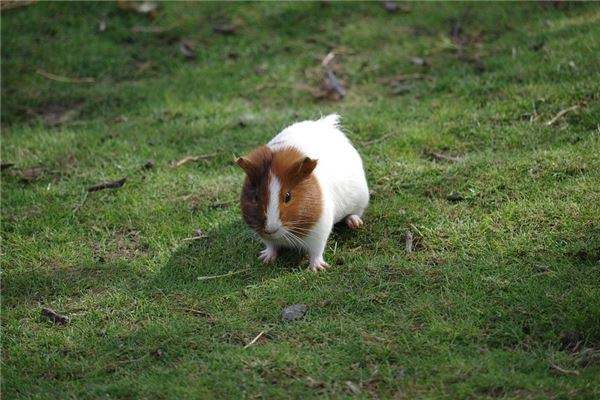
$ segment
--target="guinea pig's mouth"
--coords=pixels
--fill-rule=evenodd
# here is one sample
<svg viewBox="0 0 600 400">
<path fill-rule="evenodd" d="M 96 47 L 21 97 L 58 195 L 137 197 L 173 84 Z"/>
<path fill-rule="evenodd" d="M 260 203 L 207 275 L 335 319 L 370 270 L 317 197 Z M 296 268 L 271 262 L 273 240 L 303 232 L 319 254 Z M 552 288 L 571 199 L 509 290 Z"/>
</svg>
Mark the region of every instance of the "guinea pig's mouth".
<svg viewBox="0 0 600 400">
<path fill-rule="evenodd" d="M 262 236 L 267 239 L 276 240 L 283 238 L 285 235 L 285 228 L 282 226 L 275 227 L 277 228 L 269 227 L 272 229 L 263 228 L 262 232 Z"/>
</svg>

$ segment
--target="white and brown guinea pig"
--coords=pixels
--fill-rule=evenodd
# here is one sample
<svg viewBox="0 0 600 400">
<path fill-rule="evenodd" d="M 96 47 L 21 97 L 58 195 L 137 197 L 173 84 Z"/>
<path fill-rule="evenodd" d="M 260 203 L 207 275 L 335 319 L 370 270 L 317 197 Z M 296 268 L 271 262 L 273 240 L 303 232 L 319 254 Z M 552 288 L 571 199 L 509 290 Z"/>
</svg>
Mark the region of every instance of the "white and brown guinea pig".
<svg viewBox="0 0 600 400">
<path fill-rule="evenodd" d="M 259 257 L 265 264 L 275 260 L 281 248 L 286 246 L 308 252 L 310 267 L 314 272 L 329 267 L 322 256 L 334 223 L 344 220 L 351 229 L 360 228 L 363 223 L 361 217 L 369 201 L 369 193 L 361 157 L 340 128 L 338 115 L 333 114 L 315 121 L 306 121 L 293 124 L 274 137 L 269 143 L 256 149 L 246 156 L 237 159 L 236 163 L 247 173 L 241 196 L 241 208 L 245 222 L 258 234 L 266 246 Z"/>
</svg>

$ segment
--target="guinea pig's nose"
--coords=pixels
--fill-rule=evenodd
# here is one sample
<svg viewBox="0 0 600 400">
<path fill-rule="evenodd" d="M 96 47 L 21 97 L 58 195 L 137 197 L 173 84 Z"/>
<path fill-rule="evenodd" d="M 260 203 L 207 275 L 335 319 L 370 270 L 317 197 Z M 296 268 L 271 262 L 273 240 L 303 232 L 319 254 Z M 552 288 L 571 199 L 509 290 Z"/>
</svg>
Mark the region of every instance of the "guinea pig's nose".
<svg viewBox="0 0 600 400">
<path fill-rule="evenodd" d="M 275 223 L 269 222 L 271 223 L 266 223 L 264 227 L 264 231 L 265 233 L 270 235 L 275 233 L 280 229 L 281 225 L 277 223 Z"/>
</svg>

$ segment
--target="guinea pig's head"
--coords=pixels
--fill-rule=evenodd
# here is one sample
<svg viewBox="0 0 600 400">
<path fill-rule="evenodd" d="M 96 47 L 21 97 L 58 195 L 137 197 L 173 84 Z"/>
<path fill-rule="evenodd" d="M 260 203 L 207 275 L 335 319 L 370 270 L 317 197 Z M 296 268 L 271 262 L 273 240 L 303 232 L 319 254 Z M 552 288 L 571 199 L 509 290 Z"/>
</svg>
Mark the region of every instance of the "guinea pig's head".
<svg viewBox="0 0 600 400">
<path fill-rule="evenodd" d="M 313 226 L 318 220 L 322 211 L 322 198 L 321 189 L 313 171 L 317 165 L 317 161 L 300 153 L 297 149 L 290 147 L 276 150 L 272 150 L 266 146 L 261 146 L 246 156 L 238 158 L 235 162 L 247 173 L 242 191 L 241 200 L 241 208 L 244 220 L 252 229 L 265 239 L 286 240 L 292 245 L 302 245 L 302 237 L 309 235 Z"/>
</svg>

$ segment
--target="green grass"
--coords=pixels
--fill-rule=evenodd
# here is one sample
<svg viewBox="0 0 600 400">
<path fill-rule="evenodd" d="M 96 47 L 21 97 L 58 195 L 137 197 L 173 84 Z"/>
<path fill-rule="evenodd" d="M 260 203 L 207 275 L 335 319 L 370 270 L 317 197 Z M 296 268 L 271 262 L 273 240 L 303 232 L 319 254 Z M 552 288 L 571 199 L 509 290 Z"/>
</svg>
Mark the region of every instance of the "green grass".
<svg viewBox="0 0 600 400">
<path fill-rule="evenodd" d="M 117 9 L 114 3 L 40 3 L 2 13 L 2 161 L 17 164 L 2 174 L 2 394 L 5 399 L 58 398 L 344 398 L 599 398 L 600 394 L 600 9 L 597 4 L 409 4 L 410 13 L 388 14 L 379 3 L 162 4 L 155 21 Z M 363 156 L 373 196 L 362 231 L 335 230 L 324 257 L 335 267 L 318 275 L 306 271 L 307 263 L 292 253 L 268 268 L 256 260 L 260 246 L 242 222 L 237 202 L 243 175 L 231 159 L 266 141 L 291 122 L 332 112 L 342 113 L 345 128 Z M 319 62 L 334 47 L 338 71 L 349 92 L 343 102 L 316 100 L 304 87 L 318 85 Z M 92 193 L 77 212 L 87 186 L 128 176 L 123 188 Z M 310 306 L 305 320 L 283 323 L 281 309 L 296 302 Z M 43 120 L 44 111 L 79 106 L 64 123 L 49 127 Z M 421 74 L 422 79 L 405 81 L 407 92 L 396 95 L 383 80 L 399 75 Z M 43 78 L 38 69 L 65 77 L 94 77 L 95 83 L 65 83 Z M 72 318 L 62 327 L 41 316 L 41 307 L 50 307 Z M 215 154 L 212 159 L 173 168 L 170 163 L 186 155 Z M 182 38 L 196 45 L 197 59 L 186 61 L 177 48 Z M 214 34 L 212 25 L 231 20 L 238 28 L 233 36 Z M 165 33 L 133 33 L 130 28 L 141 25 L 172 27 Z M 416 236 L 417 252 L 405 254 L 403 236 L 408 229 Z M 432 150 L 464 158 L 458 163 L 434 160 L 426 155 Z M 458 20 L 464 46 L 462 57 L 449 34 Z M 552 127 L 545 124 L 561 111 L 578 103 L 579 108 L 564 115 Z M 199 227 L 209 238 L 184 242 Z M 21 178 L 32 167 L 42 167 L 30 183 Z M 231 271 L 238 274 L 206 281 L 197 278 Z M 465 198 L 454 204 L 445 198 L 454 190 Z M 261 330 L 267 333 L 254 346 L 244 348 Z M 417 56 L 427 60 L 427 68 L 410 63 Z M 157 161 L 153 170 L 141 169 L 148 158 Z M 554 364 L 578 375 L 561 374 L 550 367 Z M 352 381 L 361 391 L 355 395 L 345 382 Z M 100 19 L 106 19 L 107 31 L 97 31 Z"/>
</svg>

